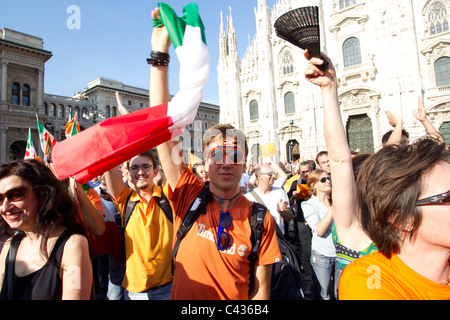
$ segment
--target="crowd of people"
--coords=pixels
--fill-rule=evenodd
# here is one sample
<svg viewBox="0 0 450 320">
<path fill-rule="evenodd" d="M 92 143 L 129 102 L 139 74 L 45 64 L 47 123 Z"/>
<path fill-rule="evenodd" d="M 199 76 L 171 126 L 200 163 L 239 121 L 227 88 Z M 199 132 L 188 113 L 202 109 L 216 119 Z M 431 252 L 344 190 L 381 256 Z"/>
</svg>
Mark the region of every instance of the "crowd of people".
<svg viewBox="0 0 450 320">
<path fill-rule="evenodd" d="M 272 266 L 282 259 L 276 234 L 277 227 L 297 250 L 302 267 L 302 294 L 305 299 L 450 299 L 450 210 L 450 153 L 442 137 L 428 120 L 421 99 L 416 115 L 430 137 L 410 142 L 399 117 L 388 112 L 387 116 L 394 129 L 383 138 L 383 148 L 375 153 L 356 155 L 350 151 L 340 113 L 335 70 L 329 57 L 313 58 L 305 50 L 305 57 L 309 62 L 304 76 L 321 89 L 323 96 L 326 151 L 319 152 L 315 160 L 301 161 L 288 170 L 280 163 L 260 163 L 247 172 L 248 145 L 244 133 L 230 125 L 222 124 L 209 129 L 204 137 L 204 160 L 190 167 L 182 162 L 178 140 L 167 141 L 157 146 L 157 154 L 151 150 L 133 157 L 121 165 L 106 172 L 95 181 L 82 185 L 72 178 L 62 182 L 52 170 L 51 163 L 47 165 L 34 160 L 23 160 L 0 164 L 0 225 L 2 250 L 0 256 L 0 299 L 50 299 L 167 300 L 270 299 Z M 155 63 L 150 68 L 150 107 L 168 102 L 167 65 Z M 267 211 L 261 224 L 263 228 L 261 238 L 255 245 L 252 241 L 251 217 L 255 201 L 266 206 Z M 166 27 L 154 27 L 151 49 L 163 56 L 168 53 L 171 44 Z M 159 19 L 159 9 L 154 9 L 151 17 Z M 329 62 L 327 68 L 319 68 L 325 61 Z"/>
</svg>

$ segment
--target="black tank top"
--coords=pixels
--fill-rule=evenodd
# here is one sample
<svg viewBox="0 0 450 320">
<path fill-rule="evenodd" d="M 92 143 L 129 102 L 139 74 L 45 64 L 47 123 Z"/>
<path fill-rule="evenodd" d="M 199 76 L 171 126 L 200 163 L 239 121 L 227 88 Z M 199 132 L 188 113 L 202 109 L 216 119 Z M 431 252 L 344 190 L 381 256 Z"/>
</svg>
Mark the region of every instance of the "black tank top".
<svg viewBox="0 0 450 320">
<path fill-rule="evenodd" d="M 74 233 L 66 229 L 58 238 L 48 260 L 47 264 L 40 269 L 30 274 L 23 277 L 17 277 L 14 270 L 11 271 L 14 272 L 14 300 L 62 300 L 62 280 L 60 277 L 60 266 L 65 243 Z M 8 300 L 8 278 L 10 270 L 8 270 L 8 261 L 10 252 L 8 252 L 5 264 L 5 275 L 2 289 L 0 293 L 0 300 Z"/>
</svg>

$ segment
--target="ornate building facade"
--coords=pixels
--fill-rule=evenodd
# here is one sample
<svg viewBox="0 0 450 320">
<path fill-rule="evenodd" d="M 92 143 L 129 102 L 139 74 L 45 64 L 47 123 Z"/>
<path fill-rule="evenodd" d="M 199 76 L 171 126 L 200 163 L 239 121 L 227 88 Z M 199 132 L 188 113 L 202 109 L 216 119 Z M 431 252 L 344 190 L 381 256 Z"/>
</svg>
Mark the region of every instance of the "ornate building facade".
<svg viewBox="0 0 450 320">
<path fill-rule="evenodd" d="M 124 106 L 131 112 L 149 107 L 149 90 L 126 85 L 118 81 L 103 78 L 99 78 L 89 83 L 87 88 L 70 97 L 44 93 L 44 82 L 45 64 L 52 56 L 51 51 L 43 50 L 43 39 L 5 28 L 0 33 L 0 162 L 24 158 L 26 143 L 29 128 L 31 128 L 33 142 L 38 154 L 42 156 L 37 127 L 36 114 L 40 121 L 54 136 L 59 141 L 65 139 L 65 124 L 77 113 L 78 119 L 81 131 L 105 119 L 118 115 L 118 106 L 115 95 L 116 91 L 120 93 Z M 219 106 L 206 103 L 200 103 L 195 123 L 187 127 L 185 131 L 183 147 L 187 151 L 198 149 L 198 142 L 194 138 L 202 135 L 207 128 L 219 122 Z"/>
<path fill-rule="evenodd" d="M 237 54 L 236 37 L 231 8 L 225 28 L 222 18 L 220 34 L 220 55 L 218 67 L 219 98 L 221 110 L 221 123 L 229 122 L 244 130 L 248 138 L 254 162 L 260 154 L 260 146 L 270 142 L 276 143 L 280 160 L 307 159 L 314 158 L 319 151 L 326 149 L 323 130 L 323 109 L 320 89 L 306 81 L 303 74 L 307 63 L 302 50 L 276 36 L 273 26 L 276 19 L 287 11 L 303 6 L 314 5 L 319 6 L 322 50 L 333 60 L 338 76 L 338 89 L 343 121 L 346 128 L 350 147 L 365 152 L 374 152 L 380 148 L 382 135 L 391 129 L 384 112 L 388 110 L 402 117 L 404 127 L 413 139 L 424 136 L 424 129 L 414 116 L 413 110 L 417 109 L 419 95 L 423 95 L 427 115 L 435 127 L 450 141 L 450 1 L 440 0 L 381 1 L 377 0 L 278 0 L 271 9 L 264 0 L 257 0 L 255 11 L 256 32 L 241 58 Z"/>
</svg>

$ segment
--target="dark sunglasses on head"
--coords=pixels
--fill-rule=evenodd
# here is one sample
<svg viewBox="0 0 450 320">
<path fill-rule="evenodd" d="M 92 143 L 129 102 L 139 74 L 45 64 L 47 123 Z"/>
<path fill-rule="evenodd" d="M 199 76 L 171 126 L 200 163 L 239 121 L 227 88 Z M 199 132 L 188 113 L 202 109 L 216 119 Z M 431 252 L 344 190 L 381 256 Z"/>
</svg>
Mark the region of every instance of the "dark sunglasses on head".
<svg viewBox="0 0 450 320">
<path fill-rule="evenodd" d="M 211 150 L 209 154 L 209 158 L 213 163 L 218 164 L 240 164 L 244 162 L 245 156 L 242 150 L 238 148 L 227 148 L 225 149 L 221 147 L 216 147 Z"/>
<path fill-rule="evenodd" d="M 438 195 L 436 195 L 422 199 L 416 201 L 415 206 L 434 205 L 449 205 L 450 201 L 450 190 L 446 192 Z"/>
<path fill-rule="evenodd" d="M 217 245 L 217 250 L 224 250 L 228 249 L 231 245 L 231 238 L 229 234 L 225 232 L 225 229 L 230 227 L 232 223 L 232 220 L 230 215 L 228 211 L 226 212 L 221 211 L 220 214 L 219 228 L 218 229 L 216 245 Z"/>
<path fill-rule="evenodd" d="M 0 194 L 0 205 L 3 205 L 4 200 L 7 198 L 11 202 L 17 202 L 22 200 L 27 197 L 31 189 L 32 188 L 26 187 L 18 187 L 10 190 L 2 194 Z"/>
<path fill-rule="evenodd" d="M 325 183 L 327 180 L 331 181 L 331 177 L 324 177 L 319 180 L 321 183 Z"/>
</svg>

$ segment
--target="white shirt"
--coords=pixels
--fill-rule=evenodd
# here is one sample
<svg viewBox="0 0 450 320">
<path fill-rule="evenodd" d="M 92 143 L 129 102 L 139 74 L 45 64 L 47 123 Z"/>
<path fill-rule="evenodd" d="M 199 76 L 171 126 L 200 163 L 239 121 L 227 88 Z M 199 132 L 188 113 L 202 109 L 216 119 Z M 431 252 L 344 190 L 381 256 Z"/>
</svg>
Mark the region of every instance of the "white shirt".
<svg viewBox="0 0 450 320">
<path fill-rule="evenodd" d="M 290 208 L 289 201 L 288 197 L 285 191 L 281 188 L 273 187 L 272 191 L 263 195 L 256 187 L 254 190 L 259 196 L 264 203 L 264 204 L 268 209 L 271 214 L 274 218 L 281 230 L 284 235 L 284 220 L 280 215 L 277 208 L 277 203 L 278 205 L 280 198 L 283 202 L 285 201 L 288 203 L 287 208 Z M 250 192 L 245 194 L 245 197 L 249 200 L 253 202 L 258 202 L 253 196 Z"/>
</svg>

